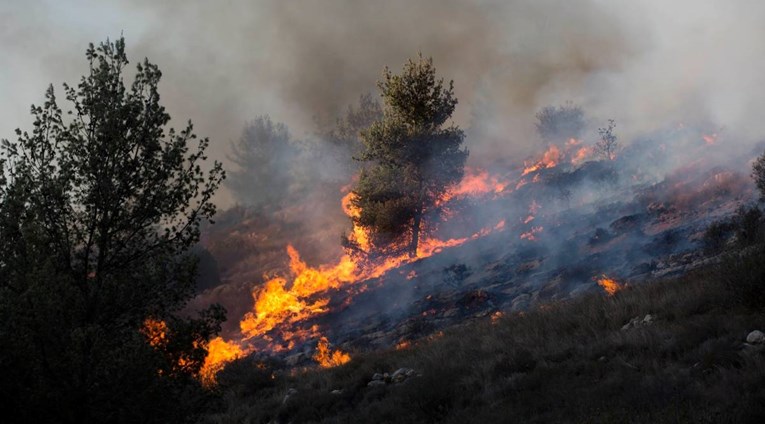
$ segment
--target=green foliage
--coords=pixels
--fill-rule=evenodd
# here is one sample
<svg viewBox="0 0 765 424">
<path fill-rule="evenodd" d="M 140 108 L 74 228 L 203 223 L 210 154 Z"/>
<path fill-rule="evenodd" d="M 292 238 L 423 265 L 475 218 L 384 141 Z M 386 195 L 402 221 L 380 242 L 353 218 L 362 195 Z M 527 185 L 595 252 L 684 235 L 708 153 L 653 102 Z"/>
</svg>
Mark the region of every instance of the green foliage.
<svg viewBox="0 0 765 424">
<path fill-rule="evenodd" d="M 239 140 L 231 145 L 231 153 L 228 157 L 239 169 L 230 173 L 225 183 L 239 202 L 246 205 L 275 206 L 284 200 L 288 195 L 291 182 L 291 164 L 299 153 L 299 146 L 292 142 L 288 129 L 284 123 L 273 123 L 268 115 L 257 117 L 245 127 Z"/>
<path fill-rule="evenodd" d="M 718 253 L 722 251 L 728 238 L 736 227 L 728 220 L 723 220 L 721 221 L 716 221 L 710 224 L 705 231 L 702 241 L 703 246 L 705 251 L 709 253 Z"/>
<path fill-rule="evenodd" d="M 375 249 L 382 252 L 387 251 L 407 250 L 412 255 L 416 254 L 423 216 L 434 211 L 435 203 L 450 187 L 461 180 L 468 152 L 461 147 L 465 135 L 456 125 L 445 126 L 457 103 L 453 93 L 453 82 L 445 85 L 443 79 L 437 79 L 432 59 L 425 59 L 420 55 L 417 60 L 409 60 L 400 75 L 396 75 L 386 68 L 378 85 L 384 102 L 382 119 L 375 121 L 362 135 L 364 150 L 359 159 L 370 163 L 362 172 L 354 191 L 357 196 L 354 202 L 362 211 L 356 222 L 371 232 Z"/>
<path fill-rule="evenodd" d="M 558 107 L 550 106 L 545 107 L 536 114 L 537 121 L 536 126 L 539 136 L 546 142 L 555 144 L 562 143 L 572 138 L 579 139 L 585 127 L 585 123 L 584 112 L 582 108 L 572 103 L 567 103 Z"/>
<path fill-rule="evenodd" d="M 359 96 L 358 107 L 348 106 L 346 113 L 343 117 L 337 118 L 333 127 L 324 131 L 323 138 L 335 145 L 339 146 L 345 151 L 349 153 L 353 156 L 357 156 L 362 153 L 363 145 L 361 139 L 361 132 L 368 128 L 377 121 L 381 119 L 383 115 L 382 107 L 378 101 L 374 99 L 370 93 Z"/>
<path fill-rule="evenodd" d="M 138 66 L 132 86 L 126 87 L 122 75 L 127 63 L 124 39 L 88 47 L 89 72 L 76 87 L 64 85 L 65 98 L 72 109 L 63 114 L 52 87 L 47 89 L 45 105 L 31 107 L 34 120 L 32 133 L 17 131 L 17 141 L 3 140 L 0 160 L 5 172 L 0 183 L 0 339 L 4 341 L 0 350 L 0 406 L 22 422 L 183 422 L 205 405 L 205 393 L 193 377 L 204 360 L 206 341 L 219 331 L 224 312 L 219 306 L 200 313 L 199 318 L 184 318 L 178 313 L 193 293 L 196 264 L 188 250 L 199 238 L 199 223 L 210 219 L 216 211 L 211 199 L 225 175 L 217 162 L 207 172 L 202 168 L 209 140 L 197 140 L 190 122 L 182 131 L 165 130 L 170 117 L 159 102 L 158 85 L 162 72 L 146 60 Z M 146 318 L 165 321 L 167 342 L 153 348 L 142 330 Z"/>
</svg>

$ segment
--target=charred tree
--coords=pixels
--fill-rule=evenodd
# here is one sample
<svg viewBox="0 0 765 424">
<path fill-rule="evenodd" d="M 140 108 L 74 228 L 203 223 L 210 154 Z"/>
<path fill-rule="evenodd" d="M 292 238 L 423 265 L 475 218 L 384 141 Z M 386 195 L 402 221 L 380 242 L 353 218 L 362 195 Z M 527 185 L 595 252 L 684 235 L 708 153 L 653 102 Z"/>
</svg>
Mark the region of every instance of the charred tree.
<svg viewBox="0 0 765 424">
<path fill-rule="evenodd" d="M 362 133 L 364 149 L 359 159 L 368 164 L 362 170 L 354 192 L 356 196 L 353 202 L 362 211 L 354 221 L 370 233 L 375 246 L 379 251 L 406 250 L 412 257 L 416 255 L 425 218 L 448 189 L 461 180 L 468 151 L 462 147 L 464 133 L 458 126 L 446 124 L 458 102 L 453 93 L 453 80 L 444 85 L 444 79 L 437 79 L 432 59 L 420 56 L 415 60 L 409 60 L 400 75 L 395 75 L 387 67 L 378 85 L 383 101 L 383 116 Z"/>
</svg>

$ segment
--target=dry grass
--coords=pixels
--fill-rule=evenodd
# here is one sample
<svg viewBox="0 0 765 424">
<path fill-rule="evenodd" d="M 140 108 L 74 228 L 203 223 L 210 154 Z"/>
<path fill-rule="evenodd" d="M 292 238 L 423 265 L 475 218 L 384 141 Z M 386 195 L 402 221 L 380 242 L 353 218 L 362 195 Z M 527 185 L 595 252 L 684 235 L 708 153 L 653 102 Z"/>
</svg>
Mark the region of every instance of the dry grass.
<svg viewBox="0 0 765 424">
<path fill-rule="evenodd" d="M 405 350 L 357 354 L 349 364 L 329 370 L 309 370 L 298 373 L 281 372 L 274 363 L 268 371 L 248 372 L 244 363 L 229 367 L 221 377 L 222 410 L 205 418 L 208 423 L 328 422 L 333 423 L 385 422 L 398 423 L 444 422 L 448 423 L 531 422 L 643 423 L 686 422 L 765 422 L 765 353 L 742 346 L 748 331 L 765 328 L 763 305 L 743 305 L 719 273 L 722 268 L 704 270 L 681 278 L 628 288 L 612 296 L 592 295 L 564 303 L 551 304 L 526 314 L 509 315 L 496 322 L 475 323 L 452 329 L 443 336 Z M 367 383 L 375 372 L 391 372 L 400 367 L 412 367 L 422 375 L 397 385 L 369 388 Z M 657 318 L 653 324 L 624 331 L 620 328 L 633 317 L 648 314 Z M 288 388 L 294 388 L 299 392 L 283 403 Z M 342 394 L 330 393 L 338 388 Z"/>
</svg>

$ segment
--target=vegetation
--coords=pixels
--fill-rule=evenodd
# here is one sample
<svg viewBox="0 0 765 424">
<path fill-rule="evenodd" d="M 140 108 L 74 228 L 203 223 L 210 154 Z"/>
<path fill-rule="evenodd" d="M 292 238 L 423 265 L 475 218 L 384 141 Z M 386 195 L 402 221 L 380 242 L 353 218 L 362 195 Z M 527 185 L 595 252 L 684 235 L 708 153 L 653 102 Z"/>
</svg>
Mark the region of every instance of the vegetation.
<svg viewBox="0 0 765 424">
<path fill-rule="evenodd" d="M 468 151 L 461 148 L 465 135 L 456 125 L 444 126 L 458 104 L 453 92 L 453 81 L 445 86 L 443 79 L 437 79 L 432 60 L 419 56 L 417 60 L 409 60 L 400 75 L 395 75 L 386 67 L 382 80 L 378 84 L 384 103 L 382 119 L 375 122 L 361 135 L 365 148 L 359 159 L 370 163 L 361 173 L 354 190 L 356 197 L 352 203 L 362 211 L 354 222 L 369 231 L 378 251 L 390 250 L 392 246 L 402 247 L 412 256 L 416 255 L 424 217 L 430 212 L 436 213 L 434 206 L 447 189 L 461 180 Z"/>
<path fill-rule="evenodd" d="M 758 189 L 759 189 L 762 198 L 765 199 L 765 152 L 763 155 L 759 156 L 755 161 L 753 165 L 753 171 L 752 176 Z"/>
<path fill-rule="evenodd" d="M 747 308 L 718 278 L 718 269 L 713 267 L 677 279 L 630 287 L 609 296 L 597 292 L 568 302 L 554 303 L 533 311 L 510 315 L 495 321 L 474 322 L 406 349 L 353 355 L 352 362 L 338 368 L 289 373 L 275 363 L 263 364 L 246 374 L 238 365 L 225 372 L 221 388 L 225 394 L 226 408 L 205 418 L 208 423 L 279 422 L 477 423 L 514 421 L 534 423 L 563 422 L 599 423 L 760 422 L 765 418 L 765 357 L 762 349 L 743 344 L 748 332 L 765 327 L 764 310 Z M 411 367 L 421 375 L 400 384 L 367 387 L 374 373 L 392 372 L 400 367 Z M 634 317 L 642 318 L 651 313 L 654 323 L 623 330 L 622 326 Z M 285 394 L 291 388 L 298 392 L 284 402 Z M 764 263 L 751 264 L 764 271 Z"/>
<path fill-rule="evenodd" d="M 206 357 L 205 342 L 219 330 L 223 309 L 214 306 L 192 319 L 177 314 L 194 291 L 196 266 L 189 249 L 198 240 L 200 222 L 209 220 L 216 211 L 211 198 L 225 175 L 217 162 L 207 172 L 202 168 L 209 140 L 196 138 L 190 122 L 182 131 L 166 130 L 170 117 L 159 102 L 158 85 L 162 72 L 147 60 L 138 65 L 132 86 L 126 87 L 122 76 L 128 62 L 123 39 L 87 48 L 89 71 L 76 87 L 63 86 L 70 110 L 64 115 L 51 86 L 47 91 L 45 105 L 31 107 L 35 125 L 31 134 L 17 130 L 17 141 L 4 140 L 0 157 L 4 170 L 0 188 L 0 359 L 0 401 L 6 422 L 185 422 L 207 406 L 207 395 L 193 377 Z"/>
<path fill-rule="evenodd" d="M 229 177 L 226 181 L 226 185 L 232 192 L 239 202 L 246 205 L 269 206 L 278 205 L 287 196 L 290 183 L 290 175 L 289 170 L 291 162 L 297 154 L 297 148 L 291 140 L 287 126 L 281 123 L 274 123 L 269 116 L 259 116 L 246 126 L 239 140 L 231 145 L 231 153 L 227 158 L 240 168 L 230 173 Z"/>
<path fill-rule="evenodd" d="M 548 143 L 555 144 L 561 144 L 572 138 L 577 139 L 581 137 L 586 125 L 584 116 L 584 112 L 582 108 L 572 103 L 567 103 L 558 107 L 550 106 L 545 107 L 536 114 L 537 123 L 536 124 L 537 131 L 542 140 Z"/>
<path fill-rule="evenodd" d="M 614 133 L 615 123 L 611 118 L 608 122 L 608 126 L 604 128 L 599 128 L 598 131 L 600 138 L 595 146 L 595 153 L 604 160 L 614 160 L 618 147 L 617 137 Z"/>
</svg>

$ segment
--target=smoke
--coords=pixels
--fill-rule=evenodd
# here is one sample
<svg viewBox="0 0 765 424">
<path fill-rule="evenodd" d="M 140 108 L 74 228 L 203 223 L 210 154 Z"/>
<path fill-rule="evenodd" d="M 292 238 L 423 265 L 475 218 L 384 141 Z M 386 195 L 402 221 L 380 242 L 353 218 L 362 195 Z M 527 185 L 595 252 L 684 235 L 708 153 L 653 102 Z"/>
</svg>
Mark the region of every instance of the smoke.
<svg viewBox="0 0 765 424">
<path fill-rule="evenodd" d="M 212 157 L 224 161 L 230 141 L 238 138 L 245 123 L 264 113 L 288 125 L 299 138 L 314 131 L 314 120 L 334 117 L 365 92 L 373 91 L 384 65 L 397 71 L 406 60 L 419 52 L 433 57 L 439 74 L 454 81 L 459 102 L 454 122 L 470 130 L 468 142 L 474 165 L 489 158 L 523 156 L 537 149 L 539 141 L 534 132 L 534 113 L 543 106 L 571 101 L 583 106 L 595 127 L 614 117 L 624 140 L 672 122 L 706 123 L 732 131 L 749 140 L 762 136 L 765 122 L 759 118 L 765 99 L 755 88 L 765 86 L 765 29 L 765 4 L 754 1 L 709 2 L 675 1 L 612 2 L 603 0 L 557 1 L 468 1 L 446 0 L 363 2 L 349 0 L 284 2 L 276 0 L 208 2 L 166 1 L 120 2 L 108 5 L 90 0 L 81 0 L 65 6 L 51 0 L 35 5 L 7 2 L 0 6 L 0 45 L 6 55 L 0 81 L 3 96 L 1 136 L 10 138 L 14 127 L 29 127 L 28 104 L 39 103 L 47 83 L 74 82 L 84 71 L 85 44 L 125 35 L 133 63 L 145 56 L 159 65 L 165 76 L 161 88 L 164 102 L 177 123 L 192 118 L 198 132 L 213 139 Z"/>
</svg>

